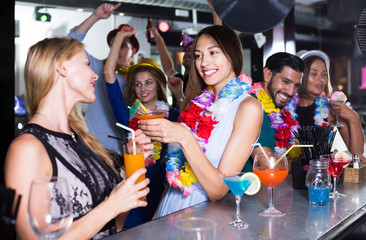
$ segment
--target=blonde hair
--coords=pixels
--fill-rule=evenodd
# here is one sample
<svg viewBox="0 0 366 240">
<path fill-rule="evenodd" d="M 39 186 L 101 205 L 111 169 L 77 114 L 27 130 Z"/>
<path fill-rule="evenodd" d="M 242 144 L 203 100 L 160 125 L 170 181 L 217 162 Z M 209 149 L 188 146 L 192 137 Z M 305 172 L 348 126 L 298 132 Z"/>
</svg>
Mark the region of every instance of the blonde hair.
<svg viewBox="0 0 366 240">
<path fill-rule="evenodd" d="M 26 105 L 29 117 L 32 117 L 35 113 L 41 100 L 48 94 L 53 85 L 57 67 L 67 60 L 71 59 L 76 54 L 84 50 L 84 44 L 75 39 L 67 38 L 47 38 L 34 45 L 29 49 L 24 72 L 25 92 Z M 108 165 L 117 173 L 118 173 L 113 161 L 109 153 L 95 137 L 88 133 L 87 127 L 83 116 L 77 104 L 69 116 L 69 125 L 83 140 L 88 147 L 98 155 L 105 160 Z"/>
</svg>

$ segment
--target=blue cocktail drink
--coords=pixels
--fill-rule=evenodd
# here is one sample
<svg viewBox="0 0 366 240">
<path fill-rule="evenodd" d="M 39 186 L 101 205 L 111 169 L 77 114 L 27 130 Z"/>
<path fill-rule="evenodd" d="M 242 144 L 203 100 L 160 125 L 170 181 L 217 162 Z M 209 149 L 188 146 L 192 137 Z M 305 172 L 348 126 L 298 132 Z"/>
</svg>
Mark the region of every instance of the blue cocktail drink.
<svg viewBox="0 0 366 240">
<path fill-rule="evenodd" d="M 230 173 L 224 173 L 220 175 L 228 187 L 235 197 L 236 203 L 236 216 L 235 221 L 229 222 L 229 227 L 230 226 L 236 229 L 244 229 L 248 227 L 248 224 L 243 221 L 240 216 L 240 206 L 241 198 L 244 193 L 252 195 L 258 192 L 260 188 L 260 181 L 257 175 L 251 172 L 250 173 L 236 172 Z"/>
<path fill-rule="evenodd" d="M 223 179 L 226 184 L 234 195 L 234 196 L 238 195 L 242 196 L 247 189 L 250 185 L 251 184 L 251 180 L 244 179 L 240 179 L 240 176 L 233 176 L 231 177 L 224 177 Z"/>
<path fill-rule="evenodd" d="M 309 188 L 308 187 L 309 193 L 309 202 L 313 204 L 320 205 L 326 205 L 329 201 L 329 192 L 331 191 L 331 187 L 330 186 L 324 187 L 326 186 L 317 186 Z"/>
</svg>

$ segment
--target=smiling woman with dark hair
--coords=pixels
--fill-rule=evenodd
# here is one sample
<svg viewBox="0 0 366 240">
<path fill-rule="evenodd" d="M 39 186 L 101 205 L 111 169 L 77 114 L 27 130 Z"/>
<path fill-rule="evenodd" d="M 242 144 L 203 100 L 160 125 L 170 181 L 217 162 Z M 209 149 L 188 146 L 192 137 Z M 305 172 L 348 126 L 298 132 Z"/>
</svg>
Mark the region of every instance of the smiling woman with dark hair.
<svg viewBox="0 0 366 240">
<path fill-rule="evenodd" d="M 194 59 L 192 64 L 187 92 L 187 100 L 185 110 L 181 112 L 180 124 L 163 119 L 140 120 L 140 128 L 154 140 L 169 143 L 167 170 L 166 176 L 170 186 L 160 205 L 157 215 L 159 217 L 208 200 L 216 201 L 221 199 L 228 193 L 228 188 L 220 176 L 223 172 L 241 171 L 245 164 L 252 150 L 251 146 L 258 138 L 262 121 L 262 108 L 260 103 L 246 92 L 252 87 L 244 75 L 240 75 L 243 63 L 242 47 L 239 39 L 233 30 L 225 26 L 212 26 L 204 29 L 199 32 L 193 45 Z"/>
</svg>

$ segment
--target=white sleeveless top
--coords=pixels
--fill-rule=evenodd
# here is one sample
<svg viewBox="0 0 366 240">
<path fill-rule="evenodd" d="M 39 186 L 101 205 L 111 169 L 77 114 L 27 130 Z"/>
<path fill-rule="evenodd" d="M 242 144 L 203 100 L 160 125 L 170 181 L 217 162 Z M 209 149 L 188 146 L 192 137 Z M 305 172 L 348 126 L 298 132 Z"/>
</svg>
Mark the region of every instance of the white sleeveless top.
<svg viewBox="0 0 366 240">
<path fill-rule="evenodd" d="M 206 144 L 206 151 L 205 155 L 215 168 L 218 168 L 220 161 L 230 137 L 233 128 L 233 124 L 239 104 L 246 98 L 251 96 L 246 92 L 245 92 L 232 102 L 228 111 L 223 117 L 222 115 L 220 122 L 216 125 L 211 134 L 208 144 Z M 169 189 L 161 203 L 157 214 L 157 218 L 164 216 L 171 213 L 200 203 L 209 200 L 207 195 L 201 186 L 197 181 L 196 183 L 192 184 L 194 188 L 193 192 L 188 196 L 184 197 L 182 193 L 179 189 L 171 187 Z"/>
</svg>

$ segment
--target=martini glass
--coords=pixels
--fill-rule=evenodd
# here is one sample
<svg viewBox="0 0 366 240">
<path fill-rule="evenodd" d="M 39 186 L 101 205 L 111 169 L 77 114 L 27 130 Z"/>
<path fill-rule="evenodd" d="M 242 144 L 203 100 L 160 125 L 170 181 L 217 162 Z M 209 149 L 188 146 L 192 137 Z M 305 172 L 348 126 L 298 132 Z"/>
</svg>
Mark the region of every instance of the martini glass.
<svg viewBox="0 0 366 240">
<path fill-rule="evenodd" d="M 274 186 L 280 183 L 287 177 L 288 173 L 288 162 L 286 157 L 280 154 L 274 153 L 270 153 L 262 154 L 264 153 L 259 153 L 255 155 L 253 166 L 253 172 L 258 175 L 262 183 L 268 186 L 269 198 L 269 207 L 262 211 L 258 212 L 259 216 L 270 217 L 280 217 L 285 215 L 285 212 L 278 210 L 274 207 L 273 198 L 273 190 Z"/>
<path fill-rule="evenodd" d="M 136 111 L 134 116 L 139 119 L 141 120 L 150 119 L 162 118 L 166 116 L 166 110 L 157 110 L 159 109 L 151 110 L 149 108 L 148 113 L 139 111 Z"/>
<path fill-rule="evenodd" d="M 333 178 L 333 190 L 334 191 L 330 192 L 330 198 L 346 197 L 347 196 L 343 194 L 338 192 L 337 187 L 337 180 L 342 173 L 343 169 L 344 168 L 348 166 L 352 159 L 351 155 L 347 157 L 345 156 L 341 158 L 335 159 L 335 155 L 334 153 L 326 155 L 322 155 L 320 156 L 320 160 L 324 160 L 329 161 L 329 171 Z"/>
<path fill-rule="evenodd" d="M 336 122 L 334 126 L 338 128 L 341 128 L 345 126 L 339 122 L 339 116 L 337 113 L 335 117 L 336 117 Z M 345 99 L 341 101 L 337 101 L 337 102 L 345 104 L 344 103 L 348 100 L 346 99 Z M 338 105 L 332 104 L 332 106 L 336 106 Z"/>
<path fill-rule="evenodd" d="M 244 172 L 233 172 L 229 173 L 224 173 L 220 175 L 228 187 L 235 197 L 236 203 L 236 215 L 235 220 L 228 223 L 228 225 L 236 229 L 243 229 L 248 228 L 248 224 L 241 219 L 240 210 L 240 205 L 241 199 L 244 193 L 251 184 L 252 181 L 248 179 L 242 179 Z"/>
</svg>

